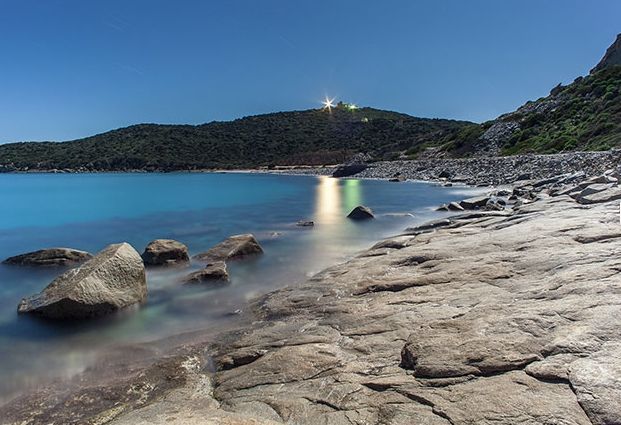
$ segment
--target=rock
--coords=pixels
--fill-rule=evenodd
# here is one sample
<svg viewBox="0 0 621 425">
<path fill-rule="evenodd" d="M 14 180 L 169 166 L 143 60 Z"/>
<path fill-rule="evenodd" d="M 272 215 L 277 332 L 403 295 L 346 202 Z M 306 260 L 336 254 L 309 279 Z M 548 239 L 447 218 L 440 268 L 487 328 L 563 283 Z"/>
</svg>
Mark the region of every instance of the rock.
<svg viewBox="0 0 621 425">
<path fill-rule="evenodd" d="M 483 196 L 479 197 L 475 197 L 464 200 L 459 203 L 460 206 L 464 209 L 472 209 L 485 207 L 490 198 L 486 196 Z"/>
<path fill-rule="evenodd" d="M 142 254 L 142 258 L 146 266 L 163 266 L 184 264 L 189 262 L 188 248 L 185 245 L 177 241 L 168 239 L 158 239 L 149 243 Z"/>
<path fill-rule="evenodd" d="M 229 276 L 227 270 L 225 261 L 217 261 L 206 266 L 205 268 L 190 274 L 183 279 L 183 283 L 188 284 L 198 284 L 220 282 L 229 282 Z"/>
<path fill-rule="evenodd" d="M 403 182 L 407 180 L 402 176 L 397 176 L 399 177 L 394 177 L 389 179 L 388 181 L 391 182 Z"/>
<path fill-rule="evenodd" d="M 584 204 L 591 204 L 608 202 L 617 200 L 621 199 L 621 187 L 617 186 L 607 190 L 592 194 L 584 196 L 578 197 L 576 199 L 579 203 Z"/>
<path fill-rule="evenodd" d="M 488 200 L 485 206 L 485 209 L 495 211 L 499 211 L 504 210 L 506 203 L 505 201 L 499 198 L 493 197 Z"/>
<path fill-rule="evenodd" d="M 359 163 L 355 164 L 340 165 L 332 174 L 332 177 L 340 178 L 341 177 L 347 177 L 352 176 L 361 172 L 367 169 L 367 164 Z"/>
<path fill-rule="evenodd" d="M 454 223 L 449 219 L 439 219 L 437 220 L 431 221 L 415 227 L 410 227 L 405 230 L 406 234 L 414 234 L 428 232 L 435 229 L 442 227 L 446 227 Z"/>
<path fill-rule="evenodd" d="M 79 264 L 92 258 L 91 254 L 87 252 L 68 248 L 49 248 L 10 257 L 3 261 L 4 264 L 27 266 L 67 266 Z"/>
<path fill-rule="evenodd" d="M 18 313 L 30 313 L 53 319 L 77 319 L 103 315 L 145 300 L 147 293 L 145 270 L 141 257 L 132 246 L 126 243 L 121 243 L 108 246 L 94 257 L 82 265 L 66 272 L 57 278 L 40 293 L 22 300 L 18 307 Z"/>
<path fill-rule="evenodd" d="M 450 202 L 447 206 L 449 211 L 464 211 L 464 209 L 459 203 L 455 202 Z"/>
<path fill-rule="evenodd" d="M 257 255 L 263 253 L 263 250 L 256 239 L 253 234 L 241 234 L 232 236 L 221 242 L 207 251 L 194 256 L 195 259 L 212 263 L 220 261 L 225 261 L 243 258 L 249 256 Z"/>
<path fill-rule="evenodd" d="M 297 226 L 302 227 L 313 227 L 314 225 L 314 221 L 307 221 L 301 220 L 296 223 Z"/>
<path fill-rule="evenodd" d="M 447 170 L 444 170 L 440 172 L 437 177 L 441 179 L 443 178 L 447 179 L 451 177 L 451 173 Z"/>
<path fill-rule="evenodd" d="M 371 219 L 375 218 L 375 217 L 371 209 L 365 206 L 357 206 L 349 213 L 347 217 L 353 220 L 362 220 Z"/>
</svg>

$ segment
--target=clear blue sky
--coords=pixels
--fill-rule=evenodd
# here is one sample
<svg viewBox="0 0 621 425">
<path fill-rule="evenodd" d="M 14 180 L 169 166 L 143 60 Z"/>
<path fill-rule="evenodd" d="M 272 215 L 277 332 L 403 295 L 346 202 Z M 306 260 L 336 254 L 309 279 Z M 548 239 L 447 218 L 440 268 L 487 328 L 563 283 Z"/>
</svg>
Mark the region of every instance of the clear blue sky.
<svg viewBox="0 0 621 425">
<path fill-rule="evenodd" d="M 283 110 L 315 108 L 326 93 L 340 100 L 427 117 L 442 117 L 482 121 L 511 110 L 528 100 L 546 95 L 553 86 L 587 73 L 621 29 L 621 1 L 617 0 L 382 0 L 224 0 L 220 1 L 108 0 L 0 0 L 0 142 L 31 140 L 69 140 L 140 122 L 175 123 L 199 123 Z"/>
</svg>

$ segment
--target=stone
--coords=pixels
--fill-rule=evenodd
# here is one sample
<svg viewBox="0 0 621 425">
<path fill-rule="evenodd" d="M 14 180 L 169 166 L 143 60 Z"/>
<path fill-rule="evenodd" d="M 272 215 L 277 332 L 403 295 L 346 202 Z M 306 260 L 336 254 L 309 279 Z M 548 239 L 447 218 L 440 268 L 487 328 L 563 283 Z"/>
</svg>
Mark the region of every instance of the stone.
<svg viewBox="0 0 621 425">
<path fill-rule="evenodd" d="M 295 224 L 299 227 L 313 227 L 315 223 L 312 221 L 300 220 L 302 221 L 299 221 Z"/>
<path fill-rule="evenodd" d="M 444 170 L 440 172 L 437 177 L 441 179 L 443 178 L 447 179 L 451 177 L 451 173 L 447 170 Z"/>
<path fill-rule="evenodd" d="M 391 178 L 387 181 L 392 182 L 402 182 L 406 181 L 405 177 L 402 176 L 399 176 Z"/>
<path fill-rule="evenodd" d="M 375 218 L 375 217 L 371 209 L 365 206 L 357 206 L 349 213 L 347 217 L 353 220 L 364 220 L 371 219 Z"/>
<path fill-rule="evenodd" d="M 91 254 L 87 252 L 68 248 L 48 248 L 11 257 L 8 258 L 3 261 L 4 264 L 26 266 L 70 266 L 82 263 L 92 258 Z"/>
<path fill-rule="evenodd" d="M 216 261 L 216 262 L 209 264 L 204 268 L 198 271 L 191 273 L 183 279 L 183 283 L 188 284 L 198 284 L 219 282 L 222 283 L 229 281 L 229 276 L 227 270 L 226 263 L 223 261 Z"/>
<path fill-rule="evenodd" d="M 79 267 L 69 270 L 57 278 L 40 293 L 30 297 L 22 299 L 18 307 L 18 313 L 29 313 L 52 319 L 80 319 L 103 315 L 142 302 L 146 299 L 147 291 L 145 270 L 141 257 L 128 242 L 110 245 Z"/>
<path fill-rule="evenodd" d="M 463 200 L 458 204 L 464 209 L 475 209 L 485 207 L 490 198 L 486 196 L 481 196 L 479 197 L 475 197 Z"/>
<path fill-rule="evenodd" d="M 367 164 L 361 163 L 357 163 L 355 164 L 348 164 L 339 166 L 332 174 L 332 177 L 339 178 L 352 176 L 361 172 L 367 169 Z"/>
<path fill-rule="evenodd" d="M 590 204 L 601 203 L 619 200 L 621 199 L 621 186 L 616 186 L 616 187 L 606 190 L 584 196 L 580 196 L 576 197 L 577 201 L 582 204 Z"/>
<path fill-rule="evenodd" d="M 262 254 L 263 250 L 253 234 L 241 234 L 232 236 L 221 242 L 207 251 L 196 255 L 194 259 L 211 263 L 222 261 L 234 260 L 256 255 Z"/>
<path fill-rule="evenodd" d="M 180 242 L 169 239 L 158 239 L 149 243 L 146 247 L 142 255 L 142 258 L 146 266 L 166 266 L 184 264 L 189 263 L 189 256 L 187 247 Z"/>
</svg>

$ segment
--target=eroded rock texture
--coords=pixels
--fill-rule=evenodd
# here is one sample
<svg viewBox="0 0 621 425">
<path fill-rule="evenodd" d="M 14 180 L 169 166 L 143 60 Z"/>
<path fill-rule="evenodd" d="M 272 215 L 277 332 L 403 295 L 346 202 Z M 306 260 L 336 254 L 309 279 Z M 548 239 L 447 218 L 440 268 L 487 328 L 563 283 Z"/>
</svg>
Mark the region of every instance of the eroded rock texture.
<svg viewBox="0 0 621 425">
<path fill-rule="evenodd" d="M 567 194 L 558 196 L 557 180 L 547 183 L 525 182 L 519 192 L 524 195 L 512 210 L 463 214 L 433 226 L 422 227 L 381 243 L 344 264 L 327 269 L 299 287 L 286 288 L 264 296 L 252 305 L 251 324 L 193 348 L 194 352 L 211 356 L 200 361 L 216 369 L 197 366 L 181 384 L 141 405 L 122 403 L 107 424 L 253 424 L 257 423 L 318 424 L 564 424 L 621 424 L 621 275 L 619 204 L 615 201 L 581 204 Z M 17 423 L 26 417 L 17 413 L 19 402 L 4 408 L 4 415 Z M 36 411 L 59 412 L 61 406 Z M 615 186 L 597 194 L 617 190 Z"/>
</svg>

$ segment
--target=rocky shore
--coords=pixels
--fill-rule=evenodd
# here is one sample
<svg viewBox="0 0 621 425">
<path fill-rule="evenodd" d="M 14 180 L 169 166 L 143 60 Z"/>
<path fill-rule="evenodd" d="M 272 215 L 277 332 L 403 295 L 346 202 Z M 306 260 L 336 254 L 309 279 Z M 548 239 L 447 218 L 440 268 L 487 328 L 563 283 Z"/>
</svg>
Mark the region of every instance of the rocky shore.
<svg viewBox="0 0 621 425">
<path fill-rule="evenodd" d="M 621 149 L 599 152 L 573 152 L 560 154 L 540 155 L 523 155 L 488 157 L 477 157 L 461 159 L 441 158 L 431 158 L 415 160 L 386 161 L 369 163 L 367 168 L 355 174 L 357 178 L 371 178 L 390 179 L 398 176 L 404 179 L 427 180 L 444 180 L 465 183 L 471 185 L 504 185 L 523 180 L 546 179 L 560 174 L 567 173 L 583 172 L 587 175 L 594 175 L 601 174 L 606 170 L 617 166 L 621 160 Z M 335 166 L 295 169 L 290 169 L 279 171 L 288 174 L 317 175 L 332 175 L 336 168 Z"/>
<path fill-rule="evenodd" d="M 348 262 L 327 269 L 299 287 L 281 289 L 258 299 L 247 308 L 245 324 L 233 331 L 193 337 L 183 345 L 138 366 L 106 368 L 106 373 L 86 375 L 69 389 L 46 388 L 0 407 L 1 423 L 6 424 L 384 424 L 621 424 L 621 278 L 619 203 L 621 188 L 617 171 L 612 172 L 586 180 L 581 173 L 543 180 L 519 182 L 507 197 L 507 208 L 497 211 L 473 210 L 415 228 L 380 243 Z"/>
</svg>

